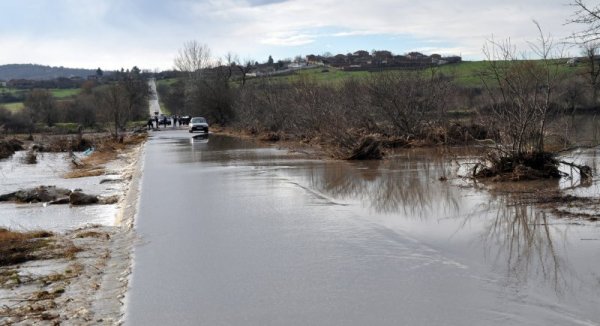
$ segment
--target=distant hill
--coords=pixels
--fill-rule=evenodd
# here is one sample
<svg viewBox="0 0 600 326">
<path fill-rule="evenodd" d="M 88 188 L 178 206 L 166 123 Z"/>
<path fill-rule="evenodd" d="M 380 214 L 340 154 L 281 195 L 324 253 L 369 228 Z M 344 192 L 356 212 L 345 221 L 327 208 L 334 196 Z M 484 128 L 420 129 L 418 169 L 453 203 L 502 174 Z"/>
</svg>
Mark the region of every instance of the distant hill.
<svg viewBox="0 0 600 326">
<path fill-rule="evenodd" d="M 7 65 L 0 65 L 0 80 L 8 81 L 12 79 L 44 80 L 54 79 L 60 77 L 80 77 L 85 78 L 90 75 L 96 75 L 96 69 L 84 69 L 46 66 L 34 64 L 9 64 Z"/>
</svg>

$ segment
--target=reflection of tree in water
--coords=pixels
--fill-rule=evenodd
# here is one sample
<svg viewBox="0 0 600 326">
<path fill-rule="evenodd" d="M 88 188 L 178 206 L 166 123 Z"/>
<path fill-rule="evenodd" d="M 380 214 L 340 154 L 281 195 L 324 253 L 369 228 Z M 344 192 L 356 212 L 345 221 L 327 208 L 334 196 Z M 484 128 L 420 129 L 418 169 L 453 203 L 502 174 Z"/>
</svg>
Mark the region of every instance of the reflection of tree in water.
<svg viewBox="0 0 600 326">
<path fill-rule="evenodd" d="M 482 234 L 486 252 L 492 256 L 496 263 L 506 264 L 506 270 L 511 281 L 515 281 L 518 285 L 524 283 L 533 276 L 541 276 L 544 281 L 550 282 L 558 294 L 565 288 L 567 280 L 563 274 L 564 261 L 557 253 L 553 236 L 559 236 L 564 242 L 565 236 L 559 228 L 553 228 L 552 223 L 546 213 L 526 204 L 521 203 L 521 199 L 509 195 L 501 197 L 489 205 L 497 207 L 497 214 L 486 226 Z"/>
<path fill-rule="evenodd" d="M 503 185 L 495 185 L 494 190 L 503 192 L 496 195 L 495 200 L 487 205 L 486 210 L 498 212 L 485 230 L 484 237 L 487 251 L 496 248 L 495 261 L 502 263 L 506 260 L 507 271 L 513 280 L 522 283 L 534 276 L 540 276 L 546 281 L 552 284 L 557 293 L 561 293 L 575 277 L 567 278 L 565 274 L 569 271 L 569 266 L 566 262 L 566 258 L 561 246 L 566 244 L 567 236 L 567 230 L 562 226 L 552 226 L 557 222 L 556 218 L 545 211 L 548 207 L 557 207 L 565 204 L 557 201 L 554 206 L 550 205 L 540 206 L 535 203 L 540 203 L 538 189 L 555 190 L 561 189 L 560 193 L 584 196 L 597 196 L 598 191 L 597 178 L 583 183 L 576 178 L 550 182 L 515 184 Z M 571 153 L 569 158 L 578 163 L 592 167 L 594 176 L 598 174 L 598 149 L 586 149 Z"/>
<path fill-rule="evenodd" d="M 460 191 L 457 187 L 438 181 L 439 177 L 454 176 L 458 168 L 448 157 L 443 155 L 409 156 L 375 162 L 341 163 L 333 163 L 311 169 L 307 174 L 310 187 L 337 199 L 352 199 L 359 200 L 374 208 L 377 213 L 397 213 L 402 212 L 407 216 L 414 216 L 422 218 L 438 218 L 444 216 L 456 216 L 459 209 Z M 475 219 L 484 219 L 485 224 L 482 235 L 484 247 L 487 253 L 499 266 L 506 267 L 509 280 L 519 286 L 534 278 L 549 282 L 557 293 L 561 293 L 566 287 L 569 279 L 565 277 L 565 258 L 560 256 L 561 248 L 556 247 L 557 243 L 563 244 L 566 240 L 564 228 L 552 226 L 551 216 L 534 206 L 532 186 L 549 188 L 558 187 L 558 181 L 551 184 L 546 183 L 542 185 L 533 183 L 505 185 L 510 189 L 494 196 L 491 201 L 484 205 L 483 212 L 496 212 L 491 218 L 482 217 L 482 209 L 472 214 L 464 222 L 463 226 Z"/>
<path fill-rule="evenodd" d="M 434 217 L 458 210 L 457 190 L 438 179 L 452 174 L 452 170 L 456 168 L 446 156 L 430 154 L 426 157 L 420 156 L 408 156 L 390 159 L 383 161 L 375 161 L 352 163 L 333 163 L 321 168 L 312 169 L 308 175 L 310 187 L 330 196 L 340 199 L 357 199 L 372 207 L 379 213 L 391 213 L 402 212 L 407 215 L 422 217 Z"/>
</svg>

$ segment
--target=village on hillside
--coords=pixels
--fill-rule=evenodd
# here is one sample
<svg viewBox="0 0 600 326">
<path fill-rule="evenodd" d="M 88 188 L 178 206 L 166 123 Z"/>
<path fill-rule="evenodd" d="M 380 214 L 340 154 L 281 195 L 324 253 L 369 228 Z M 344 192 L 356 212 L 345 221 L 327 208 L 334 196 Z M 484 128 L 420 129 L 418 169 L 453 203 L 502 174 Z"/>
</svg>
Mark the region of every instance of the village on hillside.
<svg viewBox="0 0 600 326">
<path fill-rule="evenodd" d="M 286 59 L 275 62 L 268 62 L 261 64 L 255 63 L 251 73 L 257 76 L 273 74 L 280 74 L 296 70 L 303 69 L 312 68 L 320 66 L 330 66 L 345 71 L 376 71 L 396 69 L 416 69 L 462 62 L 462 57 L 454 55 L 450 56 L 443 56 L 439 54 L 434 54 L 428 55 L 418 52 L 411 52 L 401 55 L 397 55 L 387 50 L 374 50 L 370 52 L 363 50 L 359 50 L 352 53 L 331 55 L 331 54 L 316 55 L 310 54 L 304 57 L 298 56 L 293 59 Z"/>
</svg>

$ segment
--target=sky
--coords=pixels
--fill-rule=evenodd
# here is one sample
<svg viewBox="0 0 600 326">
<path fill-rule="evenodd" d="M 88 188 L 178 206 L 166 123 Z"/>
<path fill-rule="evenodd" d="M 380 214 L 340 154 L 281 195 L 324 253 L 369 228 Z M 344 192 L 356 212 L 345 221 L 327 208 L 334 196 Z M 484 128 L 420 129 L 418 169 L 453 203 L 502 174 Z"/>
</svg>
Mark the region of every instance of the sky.
<svg viewBox="0 0 600 326">
<path fill-rule="evenodd" d="M 242 60 L 265 62 L 270 54 L 276 60 L 313 54 L 354 52 L 358 50 L 389 50 L 396 54 L 418 51 L 428 54 L 460 55 L 466 60 L 480 60 L 484 58 L 482 49 L 487 40 L 510 40 L 520 51 L 527 52 L 528 42 L 535 42 L 539 35 L 533 20 L 538 22 L 545 35 L 549 35 L 558 43 L 569 37 L 580 26 L 564 24 L 575 11 L 568 4 L 571 0 L 427 0 L 217 0 L 0 0 L 0 64 L 29 63 L 57 66 L 111 70 L 136 66 L 149 70 L 167 70 L 173 68 L 173 60 L 186 42 L 194 40 L 209 47 L 214 58 L 223 58 L 228 52 Z"/>
</svg>

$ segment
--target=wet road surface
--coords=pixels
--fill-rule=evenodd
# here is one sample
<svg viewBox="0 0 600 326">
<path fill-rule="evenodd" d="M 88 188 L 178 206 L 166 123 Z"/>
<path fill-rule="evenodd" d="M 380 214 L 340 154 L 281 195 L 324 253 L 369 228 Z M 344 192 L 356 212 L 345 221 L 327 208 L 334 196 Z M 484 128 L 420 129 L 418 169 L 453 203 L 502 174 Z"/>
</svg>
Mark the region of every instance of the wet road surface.
<svg viewBox="0 0 600 326">
<path fill-rule="evenodd" d="M 510 198 L 496 196 L 459 182 L 439 182 L 439 177 L 455 174 L 460 156 L 447 157 L 412 151 L 382 162 L 355 163 L 311 160 L 280 150 L 213 134 L 207 139 L 195 139 L 184 130 L 168 130 L 153 133 L 146 147 L 140 205 L 135 227 L 141 242 L 135 249 L 133 275 L 126 301 L 126 325 L 600 325 L 600 278 L 599 229 L 595 224 L 554 221 L 530 208 L 512 205 Z"/>
</svg>

